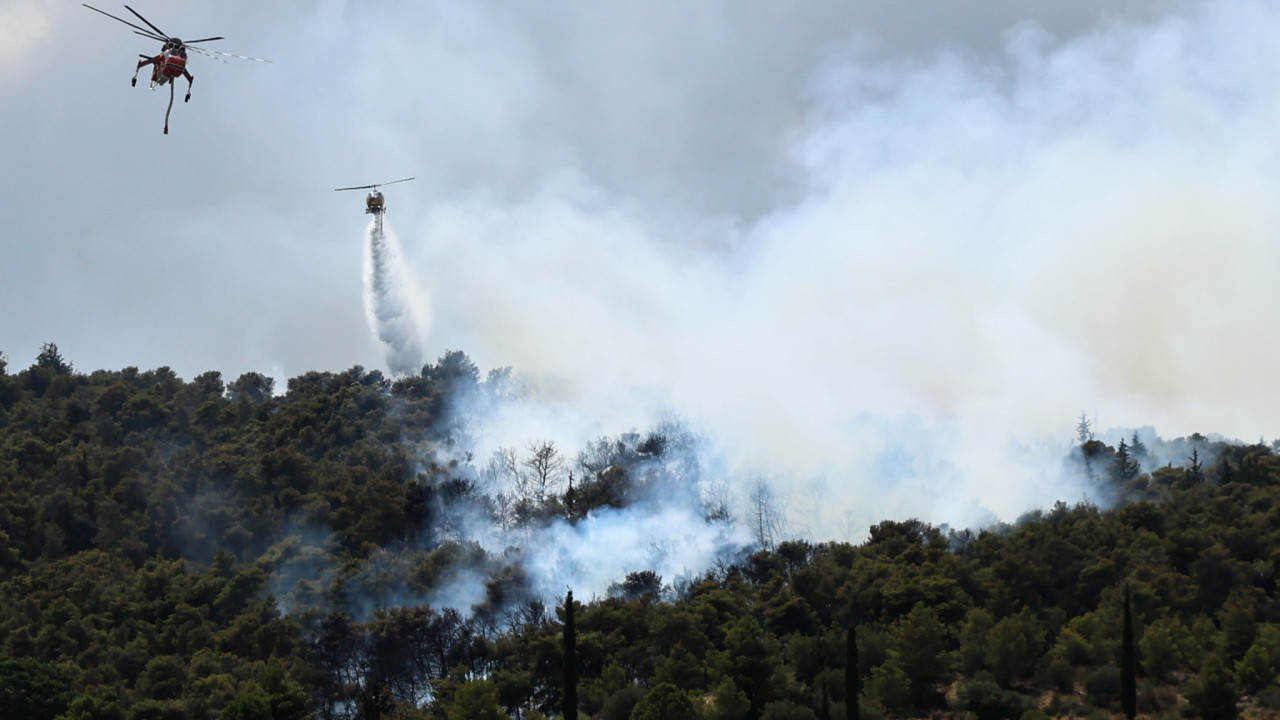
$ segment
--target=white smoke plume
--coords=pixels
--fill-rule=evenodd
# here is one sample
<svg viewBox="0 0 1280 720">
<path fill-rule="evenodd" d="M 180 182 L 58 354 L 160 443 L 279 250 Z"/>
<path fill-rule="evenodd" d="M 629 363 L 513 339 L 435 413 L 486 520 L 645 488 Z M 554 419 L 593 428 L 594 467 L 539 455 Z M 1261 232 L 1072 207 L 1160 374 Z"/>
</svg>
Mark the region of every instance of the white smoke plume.
<svg viewBox="0 0 1280 720">
<path fill-rule="evenodd" d="M 389 226 L 381 227 L 376 220 L 370 223 L 365 236 L 365 259 L 364 268 L 366 309 L 372 332 L 383 347 L 387 365 L 393 376 L 419 372 L 423 363 L 422 340 L 426 331 L 419 318 L 426 319 L 427 297 L 415 289 L 406 271 L 398 238 Z"/>
<path fill-rule="evenodd" d="M 1273 40 L 1280 16 L 1264 3 L 1200 3 L 1151 24 L 1114 24 L 1064 43 L 1029 25 L 1009 34 L 1002 54 L 991 58 L 942 53 L 922 62 L 864 61 L 852 49 L 816 70 L 790 131 L 777 140 L 796 177 L 755 220 L 689 216 L 613 195 L 572 166 L 517 202 L 486 195 L 437 205 L 424 220 L 421 277 L 441 296 L 459 298 L 436 316 L 436 337 L 488 366 L 509 365 L 537 377 L 541 403 L 554 411 L 531 413 L 518 441 L 575 434 L 577 446 L 596 435 L 646 427 L 673 411 L 697 427 L 743 497 L 749 477 L 772 480 L 794 531 L 816 538 L 862 538 L 869 523 L 906 516 L 962 526 L 1015 518 L 1027 509 L 1086 499 L 1090 488 L 1061 469 L 1081 410 L 1099 408 L 1108 426 L 1153 426 L 1168 436 L 1208 430 L 1252 438 L 1280 425 L 1274 402 L 1280 346 L 1272 319 L 1280 312 L 1280 294 L 1270 272 L 1280 258 L 1280 162 L 1280 52 Z M 559 417 L 592 418 L 589 430 L 560 424 Z"/>
<path fill-rule="evenodd" d="M 660 578 L 664 588 L 670 589 L 685 581 L 698 580 L 719 563 L 737 561 L 750 540 L 743 527 L 707 521 L 692 508 L 662 504 L 641 503 L 622 508 L 603 508 L 574 524 L 559 519 L 546 526 L 500 533 L 482 532 L 481 546 L 506 562 L 517 562 L 524 577 L 521 590 L 550 609 L 569 587 L 585 600 L 604 597 L 630 573 L 650 571 Z M 425 597 L 410 599 L 409 604 L 424 602 L 433 607 L 449 607 L 467 613 L 486 600 L 486 582 L 492 578 L 463 568 L 448 582 L 441 584 Z"/>
</svg>

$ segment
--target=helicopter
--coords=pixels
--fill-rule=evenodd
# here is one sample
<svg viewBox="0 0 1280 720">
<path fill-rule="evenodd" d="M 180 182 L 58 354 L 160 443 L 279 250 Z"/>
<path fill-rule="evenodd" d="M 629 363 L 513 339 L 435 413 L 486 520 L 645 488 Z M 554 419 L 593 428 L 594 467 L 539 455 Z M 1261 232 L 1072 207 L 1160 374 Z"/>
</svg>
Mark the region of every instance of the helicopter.
<svg viewBox="0 0 1280 720">
<path fill-rule="evenodd" d="M 382 216 L 387 210 L 382 193 L 377 189 L 381 186 L 403 182 L 415 179 L 412 177 L 383 183 L 369 185 L 339 188 L 334 191 L 343 191 L 365 189 L 370 189 L 366 199 L 366 214 L 374 214 L 378 232 L 382 233 Z"/>
<path fill-rule="evenodd" d="M 188 49 L 222 62 L 226 62 L 218 55 L 262 62 L 271 62 L 262 59 L 209 50 L 194 46 L 199 43 L 225 39 L 219 36 L 187 41 L 169 36 L 128 5 L 123 6 L 148 27 L 143 27 L 94 7 L 84 4 L 87 8 L 123 23 L 134 29 L 136 34 L 164 43 L 160 54 L 154 56 L 140 55 L 142 59 L 136 66 L 131 85 L 136 86 L 138 73 L 148 65 L 153 66 L 150 84 L 152 90 L 168 84 L 170 88 L 170 99 L 165 118 L 164 133 L 169 134 L 168 124 L 174 98 L 174 88 L 177 78 L 184 77 L 188 82 L 188 89 L 183 102 L 189 102 L 194 78 L 186 68 Z"/>
</svg>

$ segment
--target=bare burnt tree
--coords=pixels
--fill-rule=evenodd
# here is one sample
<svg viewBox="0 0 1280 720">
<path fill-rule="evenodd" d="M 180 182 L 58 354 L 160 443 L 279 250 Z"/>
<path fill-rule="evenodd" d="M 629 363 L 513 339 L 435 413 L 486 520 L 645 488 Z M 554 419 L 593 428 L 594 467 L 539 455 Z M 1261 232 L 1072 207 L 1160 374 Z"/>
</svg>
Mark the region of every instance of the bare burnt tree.
<svg viewBox="0 0 1280 720">
<path fill-rule="evenodd" d="M 523 464 L 529 471 L 529 479 L 532 487 L 534 500 L 540 505 L 544 503 L 549 494 L 553 492 L 559 483 L 565 467 L 565 462 L 557 450 L 553 441 L 544 440 L 530 443 L 529 448 L 531 455 Z"/>
<path fill-rule="evenodd" d="M 704 519 L 710 522 L 719 522 L 732 525 L 735 519 L 730 509 L 730 493 L 728 483 L 722 479 L 703 484 L 701 491 L 701 498 L 702 512 Z"/>
<path fill-rule="evenodd" d="M 526 479 L 521 470 L 515 448 L 502 447 L 494 451 L 480 474 L 483 492 L 489 496 L 495 521 L 502 530 L 511 530 L 517 523 L 517 506 L 522 498 L 528 494 Z"/>
<path fill-rule="evenodd" d="M 775 546 L 783 531 L 783 513 L 780 502 L 775 496 L 771 488 L 763 478 L 756 478 L 751 484 L 748 499 L 746 520 L 753 540 L 760 549 L 770 550 Z"/>
</svg>

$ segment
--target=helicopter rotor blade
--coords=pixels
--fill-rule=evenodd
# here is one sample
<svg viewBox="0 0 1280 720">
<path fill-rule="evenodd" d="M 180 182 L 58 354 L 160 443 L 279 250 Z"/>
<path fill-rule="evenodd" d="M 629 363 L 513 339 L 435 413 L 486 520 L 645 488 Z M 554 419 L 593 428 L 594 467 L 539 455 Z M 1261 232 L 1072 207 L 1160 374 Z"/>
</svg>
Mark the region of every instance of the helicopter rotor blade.
<svg viewBox="0 0 1280 720">
<path fill-rule="evenodd" d="M 403 182 L 416 179 L 413 177 L 387 182 L 369 185 L 340 188 L 335 189 L 335 191 L 369 189 L 375 189 L 381 186 Z"/>
<path fill-rule="evenodd" d="M 151 36 L 151 31 L 111 14 L 89 5 L 83 3 L 83 6 L 94 11 L 116 20 L 145 33 L 149 36 Z M 167 40 L 167 37 L 161 37 L 160 40 Z"/>
<path fill-rule="evenodd" d="M 274 61 L 254 57 L 246 56 L 218 51 L 206 51 L 216 55 L 220 55 L 233 58 L 265 63 L 271 63 Z"/>
<path fill-rule="evenodd" d="M 218 56 L 211 51 L 198 47 L 193 46 L 186 48 L 199 54 L 210 58 L 219 62 L 227 62 L 226 60 Z"/>
<path fill-rule="evenodd" d="M 157 33 L 163 36 L 168 37 L 166 33 L 165 33 L 137 12 L 127 5 L 123 6 L 139 19 Z"/>
<path fill-rule="evenodd" d="M 87 4 L 82 5 L 87 8 L 124 24 L 134 29 L 135 34 L 164 43 L 173 40 L 156 26 L 131 7 L 125 4 L 126 9 L 148 26 L 151 30 Z M 273 61 L 264 59 L 205 49 L 193 46 L 193 43 L 207 42 L 226 39 L 220 36 L 182 42 L 183 46 L 220 62 L 225 62 L 224 57 L 243 59 L 252 61 L 268 63 Z"/>
<path fill-rule="evenodd" d="M 198 53 L 222 62 L 227 62 L 221 56 L 267 63 L 272 63 L 272 61 L 264 59 L 211 50 L 199 47 L 189 47 L 187 48 Z"/>
<path fill-rule="evenodd" d="M 134 33 L 163 43 L 168 41 L 168 38 L 157 36 L 153 33 L 140 31 L 134 31 Z"/>
</svg>

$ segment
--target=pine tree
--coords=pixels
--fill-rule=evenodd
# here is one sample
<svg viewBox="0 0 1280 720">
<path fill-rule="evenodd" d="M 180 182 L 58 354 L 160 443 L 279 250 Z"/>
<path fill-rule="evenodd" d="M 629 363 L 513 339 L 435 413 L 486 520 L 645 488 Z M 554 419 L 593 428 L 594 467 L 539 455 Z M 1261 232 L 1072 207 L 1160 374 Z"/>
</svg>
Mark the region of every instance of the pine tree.
<svg viewBox="0 0 1280 720">
<path fill-rule="evenodd" d="M 1129 587 L 1126 584 L 1124 594 L 1122 638 L 1121 647 L 1121 702 L 1123 710 L 1128 720 L 1134 720 L 1137 711 L 1136 696 L 1136 663 Z"/>
<path fill-rule="evenodd" d="M 1122 481 L 1126 481 L 1134 479 L 1138 474 L 1138 464 L 1131 456 L 1125 440 L 1122 438 L 1117 448 L 1112 465 L 1114 474 L 1117 480 Z"/>
<path fill-rule="evenodd" d="M 1148 455 L 1148 451 L 1145 445 L 1140 439 L 1136 431 L 1133 432 L 1129 448 L 1131 456 L 1136 460 L 1140 461 Z"/>
<path fill-rule="evenodd" d="M 1193 447 L 1193 453 L 1188 459 L 1190 463 L 1187 468 L 1188 479 L 1194 483 L 1200 483 L 1204 478 L 1203 467 L 1198 456 L 1198 450 Z"/>
<path fill-rule="evenodd" d="M 36 359 L 34 367 L 44 368 L 56 374 L 65 375 L 74 372 L 73 366 L 63 357 L 55 343 L 50 342 L 42 345 L 41 350 Z"/>
<path fill-rule="evenodd" d="M 562 717 L 566 720 L 577 720 L 578 711 L 576 653 L 576 631 L 574 621 L 574 603 L 571 589 L 567 594 L 565 605 L 565 618 L 563 634 L 563 652 L 564 656 L 563 671 L 563 698 Z"/>
<path fill-rule="evenodd" d="M 1238 716 L 1238 698 L 1235 686 L 1221 659 L 1215 654 L 1210 654 L 1203 663 L 1198 677 L 1187 685 L 1186 697 L 1197 714 L 1205 720 L 1235 720 Z"/>
</svg>

